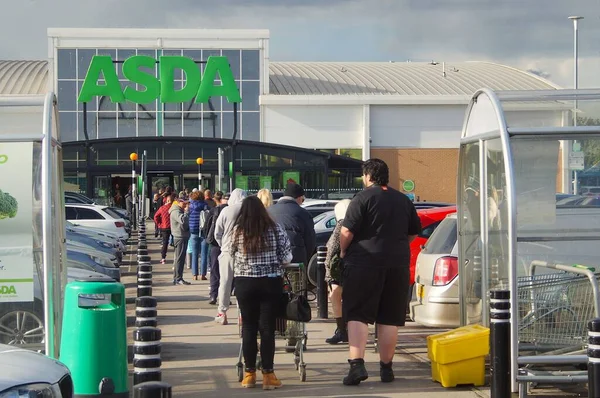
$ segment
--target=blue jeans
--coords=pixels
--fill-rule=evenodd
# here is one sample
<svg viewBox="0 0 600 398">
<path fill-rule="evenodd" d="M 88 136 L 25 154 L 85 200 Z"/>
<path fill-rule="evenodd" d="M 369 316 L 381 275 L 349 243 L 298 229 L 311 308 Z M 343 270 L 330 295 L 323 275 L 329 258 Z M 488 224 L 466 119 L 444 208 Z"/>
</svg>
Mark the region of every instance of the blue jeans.
<svg viewBox="0 0 600 398">
<path fill-rule="evenodd" d="M 200 245 L 201 239 L 198 234 L 191 233 L 188 248 L 188 252 L 191 253 L 191 257 L 192 261 L 191 260 L 192 276 L 199 276 L 198 267 L 198 260 L 200 253 Z"/>
<path fill-rule="evenodd" d="M 200 268 L 201 274 L 201 276 L 206 276 L 208 269 L 208 261 L 210 250 L 210 246 L 206 241 L 204 238 L 200 238 L 201 256 L 200 254 L 201 260 Z"/>
</svg>

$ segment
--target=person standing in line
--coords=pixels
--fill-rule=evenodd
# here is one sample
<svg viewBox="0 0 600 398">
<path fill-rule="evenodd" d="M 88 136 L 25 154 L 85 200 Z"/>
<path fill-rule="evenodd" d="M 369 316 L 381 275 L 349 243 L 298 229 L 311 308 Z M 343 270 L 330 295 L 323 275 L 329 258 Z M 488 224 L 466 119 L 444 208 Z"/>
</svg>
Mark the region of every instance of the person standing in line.
<svg viewBox="0 0 600 398">
<path fill-rule="evenodd" d="M 265 188 L 258 191 L 257 196 L 261 201 L 265 207 L 265 208 L 269 209 L 268 208 L 273 205 L 273 197 L 271 191 Z"/>
<path fill-rule="evenodd" d="M 340 233 L 340 255 L 344 263 L 342 302 L 344 318 L 348 321 L 349 353 L 350 371 L 343 381 L 343 385 L 357 385 L 369 377 L 364 362 L 364 357 L 368 334 L 368 324 L 376 324 L 380 359 L 380 377 L 382 382 L 390 382 L 394 380 L 392 364 L 397 342 L 398 327 L 405 324 L 407 293 L 409 286 L 410 243 L 421 231 L 420 221 L 412 201 L 404 194 L 388 186 L 389 178 L 389 170 L 387 164 L 379 159 L 369 159 L 362 164 L 363 182 L 366 188 L 353 198 L 347 210 Z"/>
<path fill-rule="evenodd" d="M 210 189 L 206 189 L 203 193 L 204 195 L 204 199 L 207 204 L 211 209 L 217 206 L 216 200 L 213 199 L 213 195 Z"/>
<path fill-rule="evenodd" d="M 217 243 L 221 248 L 221 253 L 218 258 L 219 262 L 219 268 L 220 280 L 218 294 L 218 312 L 215 321 L 224 325 L 228 323 L 227 316 L 227 312 L 229 308 L 233 282 L 233 272 L 234 268 L 233 259 L 229 251 L 231 237 L 234 226 L 243 202 L 247 196 L 247 192 L 236 187 L 231 194 L 228 205 L 225 209 L 222 210 L 217 219 L 215 229 L 215 239 Z"/>
<path fill-rule="evenodd" d="M 211 271 L 210 276 L 210 281 L 209 304 L 215 305 L 217 301 L 220 281 L 219 262 L 219 256 L 221 253 L 221 249 L 215 238 L 215 228 L 218 217 L 224 208 L 228 206 L 229 194 L 224 194 L 220 191 L 215 193 L 214 199 L 217 204 L 215 208 L 211 209 L 209 213 L 209 217 L 206 224 L 207 230 L 205 234 L 207 243 L 209 244 L 210 250 L 209 258 Z"/>
<path fill-rule="evenodd" d="M 161 236 L 161 258 L 160 263 L 164 265 L 166 261 L 167 251 L 169 246 L 169 242 L 171 234 L 171 225 L 169 211 L 175 198 L 174 194 L 169 195 L 165 195 L 164 199 L 164 203 L 157 211 L 154 216 L 154 221 L 157 226 Z"/>
<path fill-rule="evenodd" d="M 330 344 L 347 343 L 348 339 L 347 326 L 342 313 L 342 301 L 343 263 L 340 257 L 340 234 L 344 217 L 351 201 L 347 198 L 337 203 L 334 208 L 336 223 L 334 230 L 327 243 L 327 252 L 325 261 L 326 279 L 330 292 L 329 298 L 331 302 L 333 314 L 336 321 L 337 327 L 333 336 L 326 339 L 326 343 Z"/>
<path fill-rule="evenodd" d="M 173 269 L 174 273 L 173 280 L 173 285 L 190 285 L 191 283 L 184 280 L 183 278 L 183 274 L 185 263 L 186 251 L 190 235 L 189 226 L 189 203 L 181 200 L 174 203 L 171 207 L 169 211 L 171 226 L 171 233 L 174 239 L 175 252 Z"/>
<path fill-rule="evenodd" d="M 130 221 L 133 222 L 133 196 L 132 187 L 130 184 L 128 191 L 128 192 L 125 197 L 125 200 L 126 210 L 128 214 Z"/>
<path fill-rule="evenodd" d="M 256 387 L 256 365 L 258 349 L 257 335 L 260 331 L 260 350 L 262 362 L 263 390 L 270 390 L 283 386 L 274 373 L 275 336 L 276 318 L 283 291 L 282 264 L 288 264 L 292 259 L 290 243 L 284 229 L 272 220 L 261 201 L 254 195 L 243 200 L 227 249 L 234 259 L 235 292 L 242 317 L 242 348 L 245 365 L 245 374 L 241 387 L 250 388 Z"/>
<path fill-rule="evenodd" d="M 201 244 L 204 239 L 201 237 L 200 224 L 200 216 L 201 212 L 208 209 L 208 207 L 201 192 L 196 189 L 190 194 L 189 215 L 190 238 L 189 243 L 191 254 L 191 267 L 193 280 L 198 280 L 199 272 L 199 258 L 201 254 Z M 201 278 L 205 280 L 205 270 Z"/>
</svg>

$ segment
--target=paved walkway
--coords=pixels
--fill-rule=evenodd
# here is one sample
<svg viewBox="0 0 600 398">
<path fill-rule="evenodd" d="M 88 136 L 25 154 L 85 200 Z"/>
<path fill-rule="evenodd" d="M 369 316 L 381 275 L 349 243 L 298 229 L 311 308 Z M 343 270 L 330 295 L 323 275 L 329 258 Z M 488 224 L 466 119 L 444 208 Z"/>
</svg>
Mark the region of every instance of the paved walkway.
<svg viewBox="0 0 600 398">
<path fill-rule="evenodd" d="M 298 373 L 294 368 L 293 355 L 284 351 L 282 341 L 276 341 L 277 349 L 275 360 L 276 373 L 284 385 L 282 389 L 266 392 L 261 389 L 245 390 L 240 387 L 235 367 L 240 349 L 240 340 L 235 305 L 230 311 L 230 324 L 225 326 L 214 323 L 216 308 L 208 304 L 209 281 L 191 281 L 190 270 L 186 269 L 186 279 L 193 283 L 189 286 L 172 286 L 171 264 L 160 265 L 158 245 L 149 229 L 150 252 L 154 266 L 153 294 L 158 300 L 159 327 L 162 331 L 163 380 L 171 384 L 176 397 L 249 397 L 265 395 L 290 398 L 299 397 L 412 397 L 425 393 L 427 397 L 461 398 L 490 396 L 487 388 L 467 388 L 446 389 L 431 381 L 430 367 L 426 357 L 426 335 L 440 331 L 429 329 L 410 323 L 399 333 L 397 354 L 394 367 L 396 376 L 395 382 L 386 385 L 379 381 L 378 356 L 371 347 L 367 354 L 367 368 L 371 377 L 358 387 L 344 387 L 340 381 L 347 370 L 347 345 L 333 346 L 324 343 L 325 338 L 330 336 L 336 327 L 334 321 L 314 319 L 308 325 L 308 350 L 304 353 L 307 366 L 307 382 L 301 382 Z M 135 266 L 129 274 L 125 265 L 123 281 L 127 288 L 127 298 L 135 298 Z M 135 315 L 133 304 L 128 304 L 128 314 L 131 320 Z M 127 333 L 131 341 L 132 328 Z"/>
</svg>

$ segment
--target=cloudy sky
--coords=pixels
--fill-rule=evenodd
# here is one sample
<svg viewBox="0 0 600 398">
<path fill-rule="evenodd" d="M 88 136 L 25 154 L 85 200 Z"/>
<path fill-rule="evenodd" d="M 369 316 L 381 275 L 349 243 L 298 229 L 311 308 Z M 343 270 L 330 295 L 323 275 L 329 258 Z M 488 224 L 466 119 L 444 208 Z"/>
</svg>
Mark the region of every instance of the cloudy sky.
<svg viewBox="0 0 600 398">
<path fill-rule="evenodd" d="M 573 87 L 573 27 L 567 16 L 577 14 L 585 17 L 580 26 L 580 87 L 600 87 L 600 0 L 211 0 L 0 0 L 3 11 L 0 15 L 0 59 L 43 59 L 46 55 L 46 28 L 51 27 L 145 27 L 168 28 L 268 28 L 271 32 L 271 57 L 278 61 L 393 61 L 437 61 L 454 62 L 472 60 L 494 61 L 536 72 L 565 87 Z"/>
</svg>

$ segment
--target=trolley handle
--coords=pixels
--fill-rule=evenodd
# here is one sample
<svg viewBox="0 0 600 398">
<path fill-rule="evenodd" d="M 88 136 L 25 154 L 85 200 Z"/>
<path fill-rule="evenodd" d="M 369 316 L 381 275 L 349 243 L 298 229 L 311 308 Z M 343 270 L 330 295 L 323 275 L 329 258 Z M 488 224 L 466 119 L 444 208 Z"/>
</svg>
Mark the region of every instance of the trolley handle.
<svg viewBox="0 0 600 398">
<path fill-rule="evenodd" d="M 549 263 L 545 261 L 533 260 L 530 266 L 530 276 L 534 276 L 536 267 L 542 267 L 582 275 L 588 278 L 592 286 L 593 297 L 594 301 L 594 311 L 596 318 L 600 317 L 600 292 L 595 273 L 595 268 L 583 265 L 576 264 L 570 265 Z"/>
</svg>

